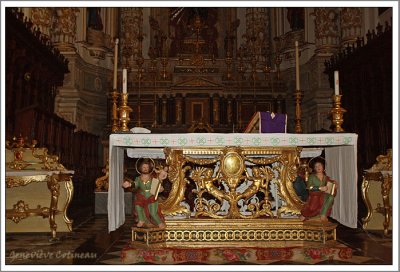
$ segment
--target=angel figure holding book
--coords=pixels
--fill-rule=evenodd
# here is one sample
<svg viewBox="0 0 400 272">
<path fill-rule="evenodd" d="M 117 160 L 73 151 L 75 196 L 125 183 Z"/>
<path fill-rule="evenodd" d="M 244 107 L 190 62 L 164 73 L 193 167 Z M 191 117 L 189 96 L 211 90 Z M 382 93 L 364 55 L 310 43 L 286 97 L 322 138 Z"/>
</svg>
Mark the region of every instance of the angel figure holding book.
<svg viewBox="0 0 400 272">
<path fill-rule="evenodd" d="M 141 158 L 136 163 L 136 169 L 140 175 L 131 183 L 129 181 L 125 181 L 122 186 L 125 188 L 133 187 L 135 192 L 134 201 L 134 207 L 138 217 L 137 227 L 149 227 L 153 225 L 161 228 L 165 228 L 165 222 L 157 199 L 158 197 L 158 193 L 163 191 L 162 181 L 167 178 L 168 167 L 159 170 L 155 170 L 154 161 L 151 159 L 145 159 Z"/>
<path fill-rule="evenodd" d="M 301 211 L 300 219 L 303 221 L 307 219 L 320 219 L 324 223 L 328 223 L 328 217 L 330 214 L 333 203 L 337 190 L 337 182 L 329 178 L 325 173 L 325 160 L 321 157 L 317 157 L 312 159 L 309 164 L 313 170 L 313 173 L 308 177 L 307 184 L 307 188 L 309 191 L 309 196 L 306 202 Z"/>
</svg>

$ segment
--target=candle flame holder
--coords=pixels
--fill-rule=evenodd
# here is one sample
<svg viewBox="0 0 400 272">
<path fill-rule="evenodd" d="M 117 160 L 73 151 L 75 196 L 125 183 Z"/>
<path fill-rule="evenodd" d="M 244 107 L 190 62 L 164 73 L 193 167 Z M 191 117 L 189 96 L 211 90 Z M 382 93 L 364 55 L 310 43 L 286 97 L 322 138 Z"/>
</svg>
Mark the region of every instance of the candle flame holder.
<svg viewBox="0 0 400 272">
<path fill-rule="evenodd" d="M 341 106 L 341 99 L 342 95 L 333 95 L 333 99 L 334 105 L 333 109 L 331 110 L 332 118 L 332 122 L 335 126 L 333 130 L 335 131 L 333 132 L 344 132 L 344 129 L 340 126 L 344 123 L 343 114 L 348 111 L 344 109 Z"/>
<path fill-rule="evenodd" d="M 129 116 L 132 111 L 132 110 L 128 105 L 128 93 L 122 93 L 121 96 L 121 104 L 118 110 L 119 110 L 119 119 L 120 125 L 119 132 L 128 132 L 130 131 L 128 127 L 129 122 L 130 120 L 130 116 Z"/>
</svg>

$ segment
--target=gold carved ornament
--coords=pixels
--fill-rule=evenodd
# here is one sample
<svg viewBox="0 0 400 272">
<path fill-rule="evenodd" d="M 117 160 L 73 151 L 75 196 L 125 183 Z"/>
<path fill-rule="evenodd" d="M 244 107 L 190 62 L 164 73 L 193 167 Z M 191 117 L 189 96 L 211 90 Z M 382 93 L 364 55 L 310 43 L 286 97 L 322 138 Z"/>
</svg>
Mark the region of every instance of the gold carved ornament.
<svg viewBox="0 0 400 272">
<path fill-rule="evenodd" d="M 172 184 L 172 188 L 168 198 L 160 203 L 161 209 L 164 214 L 172 214 L 172 215 L 191 212 L 185 207 L 182 207 L 180 204 L 184 197 L 184 193 L 188 182 L 185 177 L 185 172 L 191 168 L 189 166 L 185 166 L 186 162 L 183 156 L 182 150 L 177 151 L 173 151 L 169 148 L 165 148 L 164 151 L 166 155 L 166 162 L 169 167 L 168 175 L 169 179 Z"/>
<path fill-rule="evenodd" d="M 96 188 L 95 191 L 97 192 L 104 191 L 108 191 L 109 183 L 109 159 L 107 159 L 107 162 L 105 168 L 101 169 L 104 174 L 104 176 L 102 176 L 96 179 L 95 184 L 96 184 Z"/>
<path fill-rule="evenodd" d="M 38 206 L 36 209 L 29 209 L 29 206 L 22 199 L 15 204 L 13 209 L 6 209 L 6 218 L 18 223 L 22 220 L 30 216 L 41 216 L 44 218 L 49 217 L 50 228 L 52 232 L 52 238 L 56 238 L 56 232 L 57 226 L 55 222 L 55 215 L 59 213 L 58 206 L 58 201 L 60 193 L 60 182 L 65 181 L 65 186 L 67 193 L 66 203 L 63 211 L 63 218 L 69 229 L 72 231 L 72 220 L 69 219 L 67 215 L 67 211 L 73 196 L 73 184 L 70 174 L 55 174 L 50 176 L 48 175 L 26 176 L 12 177 L 13 176 L 6 177 L 6 187 L 9 188 L 22 186 L 26 186 L 32 182 L 46 182 L 51 195 L 50 208 Z"/>
<path fill-rule="evenodd" d="M 16 223 L 18 223 L 29 216 L 34 215 L 41 216 L 45 218 L 49 216 L 49 208 L 47 207 L 41 207 L 39 204 L 36 209 L 30 209 L 28 204 L 26 204 L 23 200 L 19 200 L 16 204 L 13 205 L 13 209 L 7 209 L 6 212 L 6 218 L 11 220 Z"/>
<path fill-rule="evenodd" d="M 282 148 L 285 150 L 270 148 L 250 148 L 228 147 L 223 149 L 217 148 L 198 149 L 200 148 L 174 149 L 166 148 L 165 151 L 169 168 L 169 178 L 172 184 L 172 189 L 168 198 L 160 203 L 164 214 L 188 213 L 187 209 L 179 205 L 183 201 L 187 183 L 194 181 L 197 187 L 193 192 L 197 195 L 197 201 L 195 217 L 204 216 L 215 218 L 256 218 L 264 215 L 273 216 L 271 209 L 271 204 L 268 199 L 268 185 L 274 178 L 274 172 L 278 173 L 277 179 L 279 195 L 286 202 L 278 209 L 278 218 L 283 213 L 299 214 L 303 203 L 297 196 L 291 184 L 296 178 L 299 148 Z M 242 215 L 237 205 L 240 200 L 246 201 L 259 191 L 264 193 L 265 198 L 257 203 L 248 203 L 247 208 L 251 215 Z M 245 180 L 253 182 L 242 194 L 236 191 L 237 187 Z M 219 214 L 223 200 L 230 204 L 227 214 Z M 215 158 L 199 158 L 191 157 L 186 153 L 197 154 L 212 154 Z M 257 164 L 253 167 L 253 176 L 248 175 L 245 162 Z M 202 196 L 207 193 L 220 202 L 208 201 Z M 259 154 L 276 155 L 268 158 L 256 158 L 250 157 Z"/>
<path fill-rule="evenodd" d="M 392 188 L 392 149 L 388 149 L 387 154 L 385 155 L 380 155 L 376 158 L 377 162 L 369 169 L 365 172 L 363 176 L 362 189 L 362 196 L 365 203 L 367 207 L 367 216 L 362 219 L 364 229 L 367 228 L 368 223 L 371 219 L 373 211 L 374 210 L 370 202 L 368 193 L 371 181 L 381 182 L 381 191 L 383 203 L 383 207 L 379 202 L 375 210 L 377 212 L 383 214 L 384 218 L 383 226 L 384 228 L 384 235 L 388 235 L 389 231 L 390 219 L 392 215 L 392 207 L 390 201 L 390 192 Z"/>
<path fill-rule="evenodd" d="M 72 230 L 72 222 L 67 215 L 67 210 L 72 198 L 73 194 L 72 173 L 52 173 L 24 176 L 6 176 L 6 188 L 10 188 L 24 186 L 34 182 L 46 182 L 51 195 L 50 208 L 41 208 L 39 205 L 37 209 L 29 209 L 28 204 L 25 205 L 23 199 L 14 205 L 14 209 L 6 210 L 7 218 L 12 220 L 17 223 L 22 219 L 32 215 L 37 215 L 49 218 L 50 227 L 52 235 L 52 239 L 56 239 L 56 233 L 57 225 L 55 222 L 55 215 L 59 212 L 58 207 L 58 203 L 60 192 L 60 182 L 65 182 L 67 197 L 64 211 L 63 218 L 69 229 Z M 23 170 L 28 166 L 32 166 L 35 172 L 39 170 L 55 171 L 61 171 L 66 170 L 64 166 L 58 162 L 58 156 L 48 155 L 48 148 L 36 148 L 37 141 L 32 139 L 32 144 L 25 144 L 26 139 L 20 136 L 18 138 L 14 137 L 12 142 L 7 141 L 6 148 L 13 152 L 14 156 L 12 161 L 6 164 L 7 170 Z M 32 153 L 25 156 L 30 161 L 24 161 L 24 154 L 29 151 Z"/>
<path fill-rule="evenodd" d="M 57 160 L 59 160 L 58 156 L 54 155 L 48 155 L 48 148 L 36 148 L 37 140 L 32 140 L 30 145 L 25 142 L 26 138 L 20 137 L 14 137 L 12 142 L 6 140 L 6 148 L 15 154 L 11 162 L 6 163 L 6 168 L 10 170 L 23 170 L 29 166 L 38 166 L 42 170 L 47 170 L 51 171 L 58 170 L 66 170 L 64 166 Z M 32 157 L 38 159 L 39 161 L 30 160 L 29 162 L 24 160 L 24 154 L 30 150 Z M 36 167 L 35 167 L 35 170 L 40 170 Z"/>
</svg>

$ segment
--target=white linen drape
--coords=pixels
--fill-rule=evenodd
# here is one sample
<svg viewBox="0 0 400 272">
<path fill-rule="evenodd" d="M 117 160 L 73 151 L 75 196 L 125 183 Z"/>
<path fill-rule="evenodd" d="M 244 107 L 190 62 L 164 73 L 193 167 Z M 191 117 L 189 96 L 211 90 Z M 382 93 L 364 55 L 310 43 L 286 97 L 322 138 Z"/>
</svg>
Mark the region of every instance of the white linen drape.
<svg viewBox="0 0 400 272">
<path fill-rule="evenodd" d="M 124 149 L 117 146 L 113 146 L 110 142 L 110 146 L 109 150 L 110 154 L 109 159 L 109 168 L 117 171 L 109 171 L 109 179 L 108 202 L 108 226 L 109 232 L 118 229 L 125 221 L 124 191 L 122 187 L 124 159 Z"/>
<path fill-rule="evenodd" d="M 328 147 L 325 149 L 326 167 L 326 174 L 330 177 L 338 182 L 338 191 L 332 208 L 331 217 L 346 226 L 353 228 L 357 228 L 357 212 L 358 208 L 357 193 L 357 157 L 356 146 L 339 146 L 335 147 Z"/>
</svg>

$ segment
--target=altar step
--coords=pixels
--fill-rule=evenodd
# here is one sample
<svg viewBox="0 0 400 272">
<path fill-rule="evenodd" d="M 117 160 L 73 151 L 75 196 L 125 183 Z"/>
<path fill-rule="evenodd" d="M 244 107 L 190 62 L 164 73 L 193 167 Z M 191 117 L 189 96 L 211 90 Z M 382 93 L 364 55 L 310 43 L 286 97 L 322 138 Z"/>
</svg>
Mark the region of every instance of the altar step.
<svg viewBox="0 0 400 272">
<path fill-rule="evenodd" d="M 122 249 L 121 254 L 121 260 L 123 264 L 160 264 L 164 265 L 181 264 L 206 264 L 210 265 L 229 264 L 292 264 L 341 263 L 351 263 L 353 256 L 353 249 L 336 241 L 325 244 L 309 242 L 303 242 L 301 245 L 297 242 L 287 242 L 281 241 L 279 246 L 276 242 L 256 246 L 234 247 L 224 244 L 217 246 L 200 247 L 192 246 L 164 246 L 141 248 L 130 245 Z"/>
<path fill-rule="evenodd" d="M 274 241 L 320 242 L 324 243 L 336 240 L 336 228 L 337 224 L 331 223 L 324 224 L 319 221 L 307 221 L 303 222 L 298 219 L 196 219 L 184 219 L 180 220 L 167 220 L 165 229 L 155 228 L 142 228 L 132 227 L 132 243 L 136 245 L 142 244 L 147 246 L 156 244 L 177 245 L 188 244 L 198 246 L 207 246 L 224 243 L 230 246 L 245 246 L 249 245 L 253 242 L 259 243 L 263 241 L 267 242 Z"/>
</svg>

